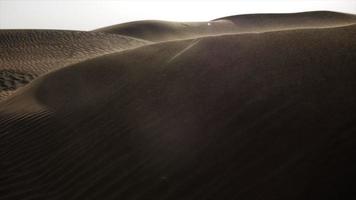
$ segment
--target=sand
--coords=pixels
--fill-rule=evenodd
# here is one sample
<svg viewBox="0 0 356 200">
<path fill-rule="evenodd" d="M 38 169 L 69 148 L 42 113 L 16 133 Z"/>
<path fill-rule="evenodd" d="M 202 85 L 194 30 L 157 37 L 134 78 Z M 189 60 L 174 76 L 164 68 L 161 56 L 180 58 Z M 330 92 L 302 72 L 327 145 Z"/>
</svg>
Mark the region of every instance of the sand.
<svg viewBox="0 0 356 200">
<path fill-rule="evenodd" d="M 125 34 L 110 32 L 80 32 L 86 42 L 75 41 L 82 47 L 74 51 L 82 56 L 69 63 L 64 62 L 57 64 L 55 60 L 72 59 L 64 48 L 52 48 L 50 40 L 39 41 L 41 55 L 35 59 L 30 59 L 39 54 L 27 55 L 34 46 L 14 43 L 9 39 L 3 44 L 1 51 L 20 49 L 2 58 L 0 73 L 6 83 L 2 90 L 11 91 L 0 103 L 0 199 L 351 199 L 355 197 L 355 165 L 356 75 L 356 23 L 352 24 L 353 15 L 323 12 L 312 12 L 299 14 L 234 16 L 227 19 L 239 28 L 239 19 L 245 19 L 244 25 L 257 23 L 254 31 L 227 33 L 217 31 L 213 34 L 205 34 L 203 28 L 187 37 L 166 32 L 162 29 L 141 28 L 148 22 L 134 22 L 129 26 L 141 31 Z M 31 37 L 19 36 L 9 38 L 29 39 L 31 45 L 36 43 L 31 38 L 42 33 L 29 30 Z M 280 24 L 289 21 L 293 24 L 304 24 L 299 27 Z M 162 41 L 153 38 L 154 34 L 164 35 Z M 44 64 L 37 68 L 34 61 L 39 61 Z M 262 31 L 255 30 L 263 24 L 267 21 Z M 102 40 L 95 39 L 96 34 L 101 34 Z M 162 22 L 149 22 L 160 27 Z M 28 63 L 27 67 L 21 67 L 20 63 Z M 53 31 L 55 41 L 57 31 Z M 72 42 L 64 42 L 65 46 Z"/>
</svg>

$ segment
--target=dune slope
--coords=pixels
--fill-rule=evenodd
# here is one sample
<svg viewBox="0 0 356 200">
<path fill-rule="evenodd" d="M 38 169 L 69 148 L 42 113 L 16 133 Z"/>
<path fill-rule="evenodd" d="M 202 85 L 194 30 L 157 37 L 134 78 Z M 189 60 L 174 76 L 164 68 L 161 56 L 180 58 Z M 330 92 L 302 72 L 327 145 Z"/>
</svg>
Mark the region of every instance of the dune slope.
<svg viewBox="0 0 356 200">
<path fill-rule="evenodd" d="M 356 78 L 356 25 L 334 28 L 279 31 L 264 33 L 226 35 L 153 44 L 126 51 L 105 55 L 54 71 L 38 78 L 0 104 L 0 124 L 2 131 L 0 135 L 0 165 L 2 173 L 0 177 L 0 199 L 215 199 L 343 199 L 355 196 L 355 162 Z"/>
</svg>

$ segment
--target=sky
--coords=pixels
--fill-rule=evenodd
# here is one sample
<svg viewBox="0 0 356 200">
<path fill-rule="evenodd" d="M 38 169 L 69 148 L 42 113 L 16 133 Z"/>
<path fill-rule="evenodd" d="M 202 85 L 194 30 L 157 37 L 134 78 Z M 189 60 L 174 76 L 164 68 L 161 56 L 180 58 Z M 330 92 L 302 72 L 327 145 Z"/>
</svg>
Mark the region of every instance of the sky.
<svg viewBox="0 0 356 200">
<path fill-rule="evenodd" d="M 79 30 L 91 30 L 102 27 L 131 21 L 151 19 L 173 21 L 206 21 L 226 16 L 233 15 L 253 13 L 284 13 L 299 12 L 317 10 L 326 10 L 343 12 L 356 14 L 356 0 L 153 0 L 80 0 L 0 0 L 0 29 L 56 29 Z"/>
</svg>

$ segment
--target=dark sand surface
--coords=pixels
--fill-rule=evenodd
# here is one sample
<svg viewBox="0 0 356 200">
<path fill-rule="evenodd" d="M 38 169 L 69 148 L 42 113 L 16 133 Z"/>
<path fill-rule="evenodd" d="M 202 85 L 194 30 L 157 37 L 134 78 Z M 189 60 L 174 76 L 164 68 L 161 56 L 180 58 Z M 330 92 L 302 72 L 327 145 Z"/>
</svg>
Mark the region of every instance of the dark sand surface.
<svg viewBox="0 0 356 200">
<path fill-rule="evenodd" d="M 290 21 L 295 24 L 310 24 L 306 27 L 284 28 L 271 25 L 271 31 L 254 31 L 246 33 L 216 33 L 213 37 L 202 33 L 200 38 L 193 34 L 191 39 L 182 40 L 180 35 L 174 41 L 171 33 L 167 34 L 172 41 L 152 43 L 152 33 L 165 34 L 161 29 L 140 28 L 141 22 L 137 22 L 138 29 L 148 33 L 149 37 L 134 38 L 138 32 L 115 36 L 111 33 L 88 32 L 86 38 L 100 34 L 103 40 L 93 38 L 79 43 L 79 55 L 72 63 L 68 50 L 61 48 L 51 48 L 50 40 L 36 42 L 31 39 L 42 32 L 28 31 L 31 37 L 19 36 L 19 40 L 29 39 L 31 44 L 38 43 L 40 55 L 28 49 L 30 45 L 2 40 L 2 52 L 11 52 L 1 59 L 0 74 L 6 82 L 21 82 L 19 87 L 4 85 L 12 92 L 0 102 L 0 199 L 234 199 L 354 199 L 356 190 L 356 133 L 356 26 L 350 22 L 352 15 L 323 12 L 279 15 L 278 21 Z M 248 16 L 234 16 L 232 21 L 238 26 L 240 17 L 252 26 L 257 15 L 251 15 L 251 23 Z M 277 20 L 269 15 L 261 15 L 260 19 L 270 21 Z M 298 19 L 290 16 L 308 15 L 308 20 Z M 309 21 L 314 16 L 319 25 Z M 37 59 L 44 65 L 35 65 Z M 325 21 L 339 23 L 331 25 Z M 27 63 L 25 68 L 19 63 Z M 264 21 L 259 20 L 257 27 Z"/>
</svg>

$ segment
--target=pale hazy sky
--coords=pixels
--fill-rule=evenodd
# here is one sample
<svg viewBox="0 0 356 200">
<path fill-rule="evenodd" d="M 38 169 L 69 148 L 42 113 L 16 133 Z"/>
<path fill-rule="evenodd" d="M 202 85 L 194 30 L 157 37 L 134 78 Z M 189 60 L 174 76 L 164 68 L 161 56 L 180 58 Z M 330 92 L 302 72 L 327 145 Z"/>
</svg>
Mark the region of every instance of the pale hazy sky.
<svg viewBox="0 0 356 200">
<path fill-rule="evenodd" d="M 224 16 L 251 13 L 281 13 L 296 12 L 316 10 L 327 10 L 351 13 L 356 14 L 356 0 L 207 0 L 157 0 L 153 1 L 147 0 L 45 0 L 0 0 L 0 29 L 60 29 L 83 30 L 90 30 L 105 26 L 131 21 L 149 19 L 177 21 L 205 21 Z"/>
</svg>

